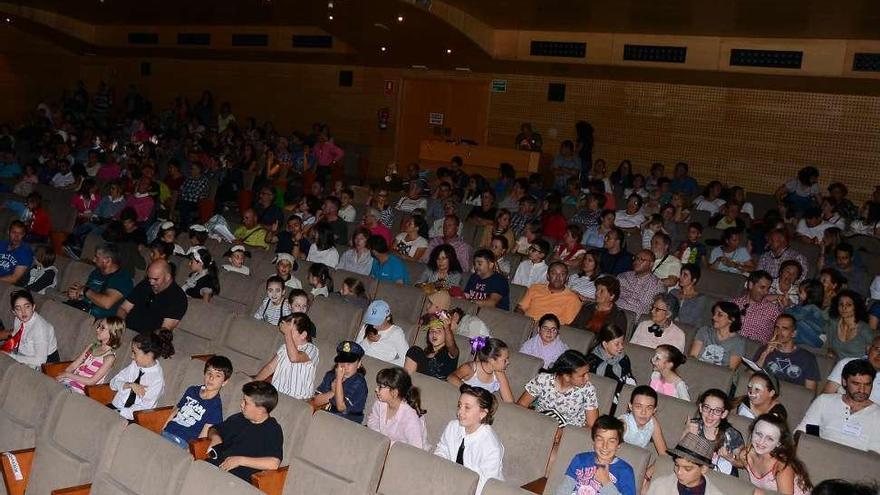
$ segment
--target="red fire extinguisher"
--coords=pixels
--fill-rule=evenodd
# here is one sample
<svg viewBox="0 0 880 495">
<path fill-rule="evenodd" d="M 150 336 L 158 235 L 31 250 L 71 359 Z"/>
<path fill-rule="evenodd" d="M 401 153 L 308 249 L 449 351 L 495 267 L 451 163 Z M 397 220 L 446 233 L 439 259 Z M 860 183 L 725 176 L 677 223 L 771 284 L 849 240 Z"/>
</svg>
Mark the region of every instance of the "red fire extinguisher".
<svg viewBox="0 0 880 495">
<path fill-rule="evenodd" d="M 383 107 L 378 110 L 377 114 L 378 124 L 378 128 L 381 130 L 385 130 L 388 128 L 390 117 L 390 109 L 387 107 Z"/>
</svg>

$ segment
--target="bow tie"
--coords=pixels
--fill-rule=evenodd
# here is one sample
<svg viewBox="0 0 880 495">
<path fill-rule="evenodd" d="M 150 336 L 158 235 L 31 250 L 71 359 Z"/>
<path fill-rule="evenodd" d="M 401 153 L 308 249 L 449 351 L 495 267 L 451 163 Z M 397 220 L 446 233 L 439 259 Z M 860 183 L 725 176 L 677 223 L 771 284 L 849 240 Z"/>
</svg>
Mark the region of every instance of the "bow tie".
<svg viewBox="0 0 880 495">
<path fill-rule="evenodd" d="M 657 338 L 662 337 L 664 330 L 661 326 L 655 323 L 648 328 L 649 332 Z"/>
</svg>

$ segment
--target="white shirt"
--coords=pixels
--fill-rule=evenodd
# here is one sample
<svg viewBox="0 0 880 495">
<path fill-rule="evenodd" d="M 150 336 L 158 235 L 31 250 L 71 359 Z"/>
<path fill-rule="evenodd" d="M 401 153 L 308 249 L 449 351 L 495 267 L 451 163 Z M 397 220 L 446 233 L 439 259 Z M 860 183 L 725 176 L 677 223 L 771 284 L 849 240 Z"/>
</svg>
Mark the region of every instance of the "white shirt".
<svg viewBox="0 0 880 495">
<path fill-rule="evenodd" d="M 277 363 L 272 379 L 272 383 L 279 393 L 283 393 L 297 399 L 309 399 L 313 397 L 315 388 L 314 381 L 317 367 L 319 363 L 319 350 L 314 344 L 307 342 L 297 349 L 308 355 L 310 361 L 294 363 L 290 361 L 287 353 L 286 344 L 282 344 L 276 353 Z"/>
<path fill-rule="evenodd" d="M 841 394 L 846 393 L 842 385 L 842 371 L 845 365 L 854 360 L 859 359 L 867 359 L 866 355 L 865 357 L 857 358 L 855 357 L 840 359 L 829 374 L 827 380 L 838 385 L 838 393 Z M 875 377 L 873 384 L 872 392 L 870 398 L 875 403 L 880 404 L 880 372 Z"/>
<path fill-rule="evenodd" d="M 406 354 L 410 347 L 406 339 L 404 331 L 397 325 L 392 325 L 387 329 L 378 332 L 379 338 L 378 342 L 372 342 L 365 337 L 365 326 L 362 325 L 355 339 L 357 343 L 363 347 L 366 355 L 388 362 L 401 367 L 404 365 Z"/>
<path fill-rule="evenodd" d="M 356 212 L 355 208 L 351 205 L 347 205 L 347 206 L 340 208 L 337 213 L 339 217 L 343 219 L 343 221 L 350 223 L 354 222 L 356 216 Z"/>
<path fill-rule="evenodd" d="M 490 425 L 482 424 L 474 433 L 466 435 L 464 429 L 457 420 L 453 420 L 448 423 L 434 452 L 439 457 L 455 462 L 463 438 L 464 441 L 463 466 L 479 474 L 479 481 L 476 494 L 480 495 L 485 484 L 489 479 L 493 478 L 503 481 L 503 466 L 504 446 Z"/>
<path fill-rule="evenodd" d="M 373 258 L 368 250 L 359 257 L 356 249 L 352 248 L 343 253 L 337 266 L 337 269 L 341 270 L 345 270 L 364 275 L 369 275 L 371 271 Z"/>
<path fill-rule="evenodd" d="M 236 267 L 231 264 L 225 264 L 221 267 L 226 271 L 233 272 L 248 276 L 250 275 L 250 268 L 244 265 L 240 267 Z"/>
<path fill-rule="evenodd" d="M 880 406 L 874 403 L 857 412 L 852 413 L 839 394 L 822 394 L 815 399 L 807 411 L 803 419 L 795 430 L 806 431 L 806 425 L 819 425 L 821 438 L 860 450 L 880 453 Z"/>
<path fill-rule="evenodd" d="M 726 202 L 725 200 L 718 198 L 714 200 L 710 201 L 703 196 L 699 196 L 694 200 L 693 205 L 694 209 L 699 210 L 706 211 L 710 213 L 710 215 L 714 215 L 718 213 L 721 206 L 723 206 Z"/>
<path fill-rule="evenodd" d="M 7 354 L 13 359 L 34 369 L 39 369 L 41 365 L 47 362 L 47 356 L 57 351 L 57 342 L 53 325 L 35 312 L 30 320 L 24 325 L 23 334 L 19 342 L 18 351 Z M 16 334 L 23 323 L 16 317 L 11 330 Z"/>
<path fill-rule="evenodd" d="M 322 251 L 318 249 L 316 244 L 312 244 L 309 249 L 308 255 L 306 260 L 313 263 L 321 263 L 331 268 L 336 268 L 339 260 L 339 254 L 335 247 L 330 248 Z"/>
<path fill-rule="evenodd" d="M 399 211 L 402 211 L 407 213 L 411 213 L 417 209 L 427 210 L 427 200 L 424 198 L 412 199 L 408 197 L 404 196 L 399 201 L 396 207 Z"/>
<path fill-rule="evenodd" d="M 618 210 L 615 216 L 614 225 L 622 229 L 635 228 L 639 228 L 646 219 L 641 210 L 638 211 L 634 214 L 627 213 L 626 210 Z"/>
<path fill-rule="evenodd" d="M 393 246 L 388 246 L 390 247 L 399 254 L 405 255 L 413 258 L 417 251 L 422 248 L 427 248 L 428 244 L 427 240 L 420 236 L 418 236 L 413 240 L 406 240 L 407 233 L 400 233 L 395 237 Z"/>
<path fill-rule="evenodd" d="M 548 265 L 543 260 L 538 263 L 534 263 L 527 259 L 520 263 L 513 278 L 512 283 L 523 286 L 528 287 L 536 283 L 546 283 L 547 277 Z"/>
<path fill-rule="evenodd" d="M 678 258 L 671 254 L 666 257 L 660 257 L 655 260 L 652 271 L 656 277 L 662 280 L 671 276 L 680 277 L 681 267 L 681 262 Z"/>
<path fill-rule="evenodd" d="M 51 184 L 53 187 L 60 188 L 66 187 L 71 185 L 74 183 L 75 179 L 72 172 L 68 171 L 65 175 L 58 171 L 51 179 Z"/>
<path fill-rule="evenodd" d="M 130 364 L 114 376 L 110 382 L 110 388 L 117 392 L 112 401 L 112 405 L 119 411 L 122 416 L 129 420 L 133 420 L 133 412 L 141 410 L 150 409 L 155 407 L 164 390 L 164 374 L 161 366 L 158 361 L 150 368 L 139 368 L 133 360 Z M 131 407 L 124 407 L 132 389 L 122 387 L 127 383 L 134 383 L 141 369 L 144 373 L 139 382 L 145 389 L 145 396 L 136 396 L 135 401 Z"/>
<path fill-rule="evenodd" d="M 797 223 L 796 233 L 807 238 L 815 240 L 820 240 L 823 238 L 825 230 L 826 230 L 834 225 L 823 220 L 818 225 L 811 227 L 807 225 L 804 219 L 802 219 Z"/>
</svg>

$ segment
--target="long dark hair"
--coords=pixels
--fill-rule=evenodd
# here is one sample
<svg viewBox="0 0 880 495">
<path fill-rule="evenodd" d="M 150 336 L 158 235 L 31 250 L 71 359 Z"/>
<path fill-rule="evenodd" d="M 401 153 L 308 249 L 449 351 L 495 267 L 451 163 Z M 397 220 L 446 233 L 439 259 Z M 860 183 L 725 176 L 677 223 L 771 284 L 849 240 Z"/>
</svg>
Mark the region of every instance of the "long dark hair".
<svg viewBox="0 0 880 495">
<path fill-rule="evenodd" d="M 315 224 L 313 228 L 316 234 L 315 246 L 322 251 L 332 248 L 335 246 L 336 239 L 333 231 L 329 224 L 325 221 L 322 221 Z"/>
<path fill-rule="evenodd" d="M 549 368 L 541 369 L 540 372 L 547 373 L 551 373 L 555 376 L 570 375 L 580 368 L 589 366 L 585 355 L 579 351 L 572 349 L 568 349 L 559 356 Z"/>
<path fill-rule="evenodd" d="M 840 315 L 838 306 L 841 299 L 845 297 L 849 298 L 853 302 L 854 310 L 854 315 L 856 322 L 868 322 L 868 314 L 864 299 L 860 294 L 850 289 L 844 289 L 837 293 L 833 299 L 829 308 L 828 309 L 830 317 L 834 319 L 840 318 Z"/>
<path fill-rule="evenodd" d="M 611 323 L 602 326 L 588 350 L 587 355 L 591 354 L 598 347 L 603 343 L 611 341 L 617 338 L 624 337 L 626 336 L 626 331 Z"/>
<path fill-rule="evenodd" d="M 727 301 L 718 301 L 712 308 L 712 312 L 713 314 L 717 308 L 724 313 L 732 320 L 730 326 L 730 332 L 737 333 L 742 329 L 742 314 L 740 308 L 734 303 Z"/>
<path fill-rule="evenodd" d="M 378 386 L 398 391 L 398 396 L 414 409 L 419 416 L 424 415 L 427 411 L 421 408 L 420 393 L 419 388 L 412 385 L 412 381 L 410 376 L 403 368 L 396 367 L 381 369 L 376 376 L 376 382 Z"/>
<path fill-rule="evenodd" d="M 328 293 L 332 293 L 334 290 L 332 275 L 328 266 L 322 263 L 314 263 L 309 268 L 309 275 L 317 278 L 323 286 L 327 288 Z"/>
<path fill-rule="evenodd" d="M 208 272 L 206 277 L 210 286 L 213 291 L 213 295 L 220 295 L 220 284 L 218 270 L 217 266 L 209 250 L 203 247 L 200 247 L 195 250 L 198 254 L 204 267 Z"/>
<path fill-rule="evenodd" d="M 162 358 L 167 359 L 174 355 L 173 336 L 171 331 L 163 327 L 158 330 L 140 334 L 133 338 L 133 343 L 145 354 L 152 354 L 155 359 Z"/>
<path fill-rule="evenodd" d="M 447 257 L 449 261 L 449 273 L 462 273 L 463 270 L 454 248 L 449 244 L 440 244 L 431 251 L 427 264 L 428 268 L 435 272 L 437 271 L 437 259 L 440 253 L 444 253 Z"/>
<path fill-rule="evenodd" d="M 795 473 L 795 482 L 800 481 L 800 487 L 805 493 L 809 493 L 812 487 L 808 472 L 805 465 L 797 456 L 793 438 L 785 419 L 773 414 L 766 413 L 757 417 L 751 424 L 749 430 L 749 439 L 748 444 L 751 445 L 751 437 L 755 427 L 759 421 L 763 421 L 772 425 L 778 428 L 780 433 L 779 445 L 772 451 L 770 455 L 782 463 L 782 469 L 790 465 Z"/>
<path fill-rule="evenodd" d="M 702 413 L 701 408 L 705 400 L 710 397 L 716 398 L 722 401 L 724 409 L 729 412 L 732 406 L 729 396 L 720 389 L 713 388 L 705 391 L 698 397 L 696 414 L 694 418 L 702 422 Z M 717 451 L 722 447 L 725 441 L 726 432 L 728 428 L 733 428 L 724 416 L 719 420 L 718 434 L 715 440 L 714 450 Z"/>
<path fill-rule="evenodd" d="M 807 297 L 800 301 L 800 305 L 814 305 L 817 307 L 821 308 L 824 301 L 824 287 L 818 279 L 808 279 L 801 283 L 800 288 L 804 290 Z"/>
<path fill-rule="evenodd" d="M 487 410 L 487 416 L 481 420 L 481 423 L 491 425 L 494 420 L 494 415 L 498 406 L 498 402 L 495 398 L 492 393 L 481 387 L 473 387 L 466 384 L 460 385 L 460 391 L 461 395 L 469 395 L 475 397 L 480 408 Z"/>
</svg>

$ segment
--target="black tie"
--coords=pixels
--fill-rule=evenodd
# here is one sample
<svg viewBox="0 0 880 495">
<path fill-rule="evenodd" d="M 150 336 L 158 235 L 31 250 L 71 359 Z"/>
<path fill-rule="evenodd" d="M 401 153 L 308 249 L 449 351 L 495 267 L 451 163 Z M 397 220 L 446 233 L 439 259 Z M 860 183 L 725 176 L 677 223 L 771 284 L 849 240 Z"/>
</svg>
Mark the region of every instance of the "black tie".
<svg viewBox="0 0 880 495">
<path fill-rule="evenodd" d="M 460 465 L 463 465 L 464 460 L 463 458 L 464 454 L 465 444 L 464 438 L 462 438 L 461 444 L 460 444 L 457 455 L 456 459 L 456 463 Z"/>
<path fill-rule="evenodd" d="M 127 408 L 133 406 L 136 400 L 136 394 L 134 390 L 130 390 L 130 393 L 124 405 Z M 139 369 L 138 375 L 133 384 L 140 384 L 140 381 L 144 373 L 142 369 Z"/>
</svg>

